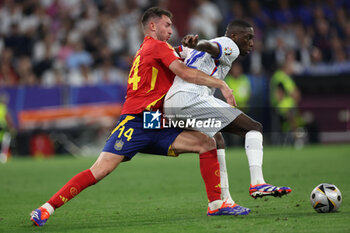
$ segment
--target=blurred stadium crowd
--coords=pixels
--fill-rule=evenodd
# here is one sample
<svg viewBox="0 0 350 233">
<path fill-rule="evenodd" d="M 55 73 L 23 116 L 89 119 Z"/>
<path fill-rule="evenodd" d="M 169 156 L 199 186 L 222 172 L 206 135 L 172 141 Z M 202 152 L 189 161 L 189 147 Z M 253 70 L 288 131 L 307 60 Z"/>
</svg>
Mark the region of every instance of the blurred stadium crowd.
<svg viewBox="0 0 350 233">
<path fill-rule="evenodd" d="M 149 0 L 0 0 L 0 87 L 8 87 L 22 85 L 34 85 L 53 86 L 63 84 L 82 86 L 86 84 L 111 83 L 126 83 L 128 71 L 133 57 L 143 39 L 140 23 L 140 18 L 144 9 L 156 5 L 169 9 L 174 15 L 174 33 L 171 44 L 178 45 L 181 37 L 189 33 L 199 34 L 200 38 L 212 38 L 223 34 L 227 23 L 236 18 L 244 18 L 254 25 L 256 35 L 254 52 L 243 61 L 244 71 L 254 75 L 268 74 L 287 61 L 293 64 L 293 71 L 297 74 L 331 74 L 350 71 L 349 59 L 350 55 L 350 2 L 346 0 L 327 0 L 323 1 L 297 0 L 248 0 L 242 1 L 219 0 L 215 1 L 201 0 L 154 1 Z"/>
<path fill-rule="evenodd" d="M 174 34 L 169 42 L 173 46 L 179 45 L 182 37 L 188 34 L 198 34 L 200 39 L 209 39 L 224 35 L 226 26 L 232 20 L 239 18 L 245 19 L 253 25 L 255 31 L 254 50 L 250 55 L 236 60 L 226 80 L 232 89 L 240 107 L 249 115 L 263 123 L 265 131 L 272 132 L 270 140 L 274 143 L 302 140 L 302 145 L 305 140 L 304 128 L 309 133 L 308 142 L 329 141 L 350 141 L 348 109 L 350 97 L 348 93 L 349 79 L 343 76 L 350 73 L 350 0 L 344 0 L 151 0 L 0 0 L 0 140 L 4 145 L 1 134 L 11 125 L 17 125 L 18 134 L 12 133 L 17 145 L 23 145 L 17 148 L 17 154 L 40 154 L 44 152 L 34 149 L 45 140 L 65 145 L 63 150 L 55 148 L 56 153 L 68 151 L 73 154 L 85 154 L 68 148 L 79 148 L 71 143 L 83 145 L 96 137 L 107 122 L 109 127 L 113 127 L 121 105 L 124 100 L 126 84 L 133 57 L 143 40 L 143 35 L 140 21 L 143 11 L 152 6 L 159 6 L 173 12 Z M 319 140 L 318 131 L 340 132 L 336 138 L 331 140 L 329 134 Z M 10 124 L 5 122 L 6 112 L 11 113 L 16 123 Z M 318 109 L 313 106 L 330 106 L 338 105 L 338 109 Z M 57 117 L 58 121 L 47 121 L 47 109 L 52 116 Z M 88 122 L 102 121 L 97 125 L 89 124 L 89 131 L 83 118 Z M 274 136 L 273 132 L 287 132 L 286 141 L 278 133 Z M 301 117 L 299 108 L 308 113 L 309 118 Z M 303 80 L 304 89 L 300 91 L 297 80 Z M 340 95 L 329 100 L 326 93 Z M 89 137 L 82 136 L 82 127 Z M 89 106 L 90 119 L 85 111 Z M 43 128 L 45 132 L 35 132 Z M 102 117 L 106 109 L 107 116 Z M 71 114 L 67 118 L 67 110 Z M 292 134 L 292 140 L 287 139 Z M 310 93 L 315 95 L 306 97 Z M 82 115 L 75 115 L 80 111 Z M 27 119 L 28 124 L 22 119 Z"/>
</svg>

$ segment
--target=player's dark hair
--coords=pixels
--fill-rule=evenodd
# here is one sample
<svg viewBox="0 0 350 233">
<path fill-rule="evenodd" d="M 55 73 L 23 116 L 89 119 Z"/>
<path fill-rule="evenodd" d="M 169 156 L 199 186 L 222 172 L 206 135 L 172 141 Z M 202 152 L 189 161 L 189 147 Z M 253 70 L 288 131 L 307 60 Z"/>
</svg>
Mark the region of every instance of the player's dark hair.
<svg viewBox="0 0 350 233">
<path fill-rule="evenodd" d="M 149 20 L 149 19 L 154 18 L 160 18 L 164 15 L 170 18 L 170 19 L 172 18 L 172 14 L 171 12 L 158 7 L 152 7 L 148 9 L 144 12 L 144 13 L 141 20 L 143 28 L 144 27 L 145 27 Z"/>
<path fill-rule="evenodd" d="M 226 34 L 229 34 L 237 32 L 239 30 L 245 29 L 247 28 L 251 28 L 252 26 L 251 24 L 246 21 L 240 19 L 236 19 L 236 20 L 230 22 L 227 26 L 226 30 Z"/>
</svg>

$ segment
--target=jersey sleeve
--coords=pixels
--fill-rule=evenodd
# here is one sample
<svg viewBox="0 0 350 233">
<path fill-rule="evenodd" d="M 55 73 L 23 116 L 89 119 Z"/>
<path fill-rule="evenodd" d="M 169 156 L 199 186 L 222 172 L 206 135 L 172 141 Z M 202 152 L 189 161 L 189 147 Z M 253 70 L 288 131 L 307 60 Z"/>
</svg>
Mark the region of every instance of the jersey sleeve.
<svg viewBox="0 0 350 233">
<path fill-rule="evenodd" d="M 175 60 L 180 59 L 174 49 L 168 44 L 164 42 L 161 42 L 160 44 L 159 42 L 155 48 L 156 49 L 155 52 L 156 53 L 158 54 L 157 58 L 167 67 Z"/>
<path fill-rule="evenodd" d="M 227 37 L 220 37 L 210 41 L 216 43 L 219 45 L 220 53 L 218 57 L 214 59 L 219 59 L 220 62 L 231 66 L 232 62 L 239 56 L 240 52 L 238 47 L 234 41 Z"/>
</svg>

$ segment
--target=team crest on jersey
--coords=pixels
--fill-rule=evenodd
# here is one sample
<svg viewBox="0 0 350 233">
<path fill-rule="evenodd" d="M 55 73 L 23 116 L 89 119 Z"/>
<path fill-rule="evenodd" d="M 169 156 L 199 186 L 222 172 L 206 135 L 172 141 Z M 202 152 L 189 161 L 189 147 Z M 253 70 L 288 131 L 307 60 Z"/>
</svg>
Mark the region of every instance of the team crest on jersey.
<svg viewBox="0 0 350 233">
<path fill-rule="evenodd" d="M 232 48 L 229 47 L 225 47 L 224 50 L 224 54 L 228 56 L 232 54 Z"/>
<path fill-rule="evenodd" d="M 116 142 L 114 146 L 114 149 L 118 151 L 122 149 L 124 144 L 124 141 L 123 143 L 122 139 L 118 140 L 116 140 Z"/>
</svg>

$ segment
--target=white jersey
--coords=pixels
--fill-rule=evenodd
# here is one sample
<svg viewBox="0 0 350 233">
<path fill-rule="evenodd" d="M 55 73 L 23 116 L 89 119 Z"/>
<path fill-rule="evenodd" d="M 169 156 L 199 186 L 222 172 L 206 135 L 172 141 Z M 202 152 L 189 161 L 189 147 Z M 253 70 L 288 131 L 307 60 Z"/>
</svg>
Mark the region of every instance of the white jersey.
<svg viewBox="0 0 350 233">
<path fill-rule="evenodd" d="M 217 43 L 220 49 L 220 53 L 218 57 L 214 57 L 208 53 L 199 51 L 185 47 L 180 47 L 183 49 L 180 53 L 181 58 L 185 59 L 184 61 L 187 66 L 193 68 L 200 70 L 209 75 L 222 80 L 224 79 L 231 68 L 232 62 L 238 57 L 240 52 L 238 47 L 235 42 L 231 39 L 227 37 L 218 37 L 209 41 Z M 169 90 L 167 94 L 167 99 L 176 93 L 183 91 L 195 93 L 203 95 L 213 95 L 215 91 L 215 88 L 210 88 L 206 86 L 191 83 L 184 81 L 181 77 L 175 76 L 174 82 L 172 86 Z"/>
</svg>

